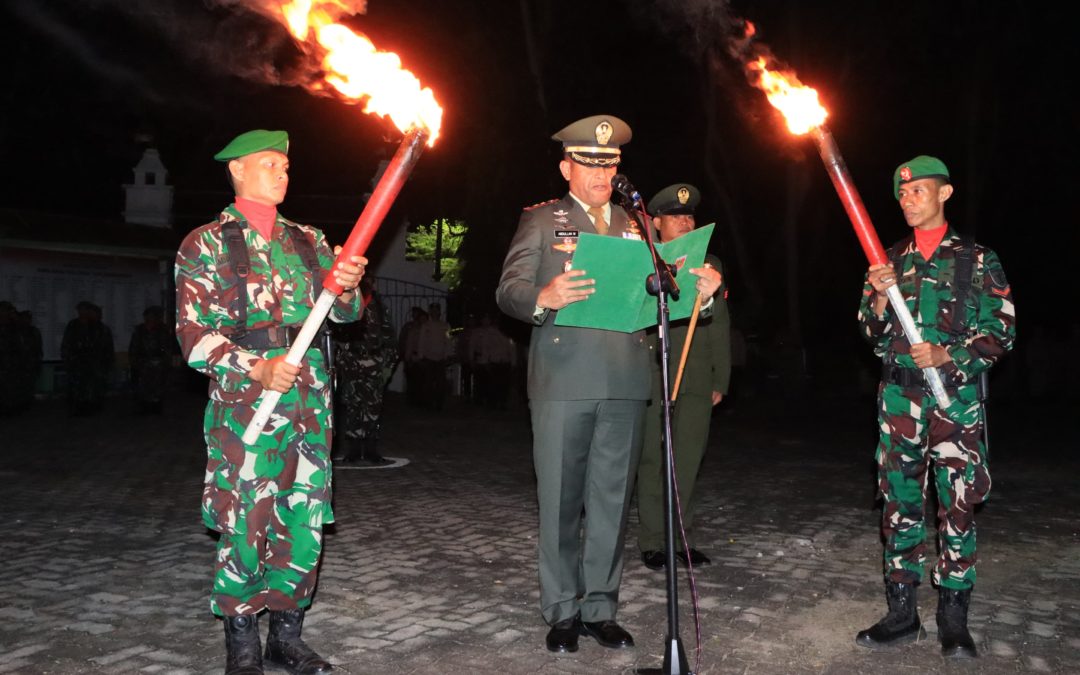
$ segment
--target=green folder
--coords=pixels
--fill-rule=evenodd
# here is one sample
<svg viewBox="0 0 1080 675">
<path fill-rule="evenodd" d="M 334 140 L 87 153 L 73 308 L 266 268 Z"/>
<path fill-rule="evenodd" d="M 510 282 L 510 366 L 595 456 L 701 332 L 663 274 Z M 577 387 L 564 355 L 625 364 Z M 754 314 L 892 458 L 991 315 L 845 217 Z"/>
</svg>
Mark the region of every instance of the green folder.
<svg viewBox="0 0 1080 675">
<path fill-rule="evenodd" d="M 572 260 L 572 269 L 586 270 L 585 278 L 595 279 L 595 292 L 585 300 L 569 304 L 556 313 L 555 325 L 602 329 L 630 333 L 658 324 L 657 298 L 646 292 L 646 278 L 655 272 L 647 245 L 644 241 L 581 232 Z M 670 242 L 655 244 L 659 255 L 669 264 L 674 264 L 678 269 L 675 278 L 681 292 L 678 301 L 669 297 L 669 316 L 672 321 L 690 316 L 696 294 L 695 286 L 697 278 L 687 270 L 702 266 L 714 227 L 711 223 Z"/>
</svg>

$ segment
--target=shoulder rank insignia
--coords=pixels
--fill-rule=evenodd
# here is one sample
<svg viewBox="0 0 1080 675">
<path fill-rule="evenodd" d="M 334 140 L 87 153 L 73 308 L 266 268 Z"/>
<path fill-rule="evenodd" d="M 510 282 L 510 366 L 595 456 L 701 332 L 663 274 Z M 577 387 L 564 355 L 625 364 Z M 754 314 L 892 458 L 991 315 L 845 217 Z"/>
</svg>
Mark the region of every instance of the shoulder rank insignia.
<svg viewBox="0 0 1080 675">
<path fill-rule="evenodd" d="M 526 207 L 522 210 L 529 211 L 560 201 L 557 198 L 546 201 L 534 204 Z"/>
</svg>

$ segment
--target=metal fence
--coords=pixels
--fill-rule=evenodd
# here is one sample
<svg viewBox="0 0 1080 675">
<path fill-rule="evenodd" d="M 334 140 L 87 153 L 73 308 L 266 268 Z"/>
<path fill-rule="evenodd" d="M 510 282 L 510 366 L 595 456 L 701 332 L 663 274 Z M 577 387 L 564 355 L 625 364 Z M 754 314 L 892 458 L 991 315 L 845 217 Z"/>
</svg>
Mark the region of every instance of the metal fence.
<svg viewBox="0 0 1080 675">
<path fill-rule="evenodd" d="M 420 307 L 426 311 L 432 303 L 437 303 L 441 306 L 444 319 L 447 315 L 447 304 L 448 292 L 440 288 L 397 279 L 378 277 L 375 279 L 377 291 L 388 311 L 395 330 L 395 334 L 399 335 L 404 324 L 411 318 L 410 314 L 413 307 Z"/>
</svg>

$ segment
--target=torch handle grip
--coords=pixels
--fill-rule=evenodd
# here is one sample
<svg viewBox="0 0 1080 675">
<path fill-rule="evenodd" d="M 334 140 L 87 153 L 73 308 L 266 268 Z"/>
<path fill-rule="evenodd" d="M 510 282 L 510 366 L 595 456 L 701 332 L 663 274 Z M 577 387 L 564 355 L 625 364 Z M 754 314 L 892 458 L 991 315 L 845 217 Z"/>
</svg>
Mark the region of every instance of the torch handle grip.
<svg viewBox="0 0 1080 675">
<path fill-rule="evenodd" d="M 329 290 L 323 290 L 284 359 L 288 363 L 299 366 L 322 324 L 335 302 L 337 295 Z M 271 390 L 265 392 L 255 414 L 245 430 L 241 440 L 247 445 L 253 445 L 258 438 L 276 407 L 281 396 L 280 392 Z"/>
<path fill-rule="evenodd" d="M 912 315 L 898 287 L 894 285 L 885 289 L 894 314 L 898 319 L 910 344 L 915 345 L 923 342 L 921 335 L 914 322 Z M 934 367 L 923 368 L 924 375 L 936 400 L 939 407 L 943 410 L 947 409 L 951 402 L 947 394 L 938 369 Z"/>
</svg>

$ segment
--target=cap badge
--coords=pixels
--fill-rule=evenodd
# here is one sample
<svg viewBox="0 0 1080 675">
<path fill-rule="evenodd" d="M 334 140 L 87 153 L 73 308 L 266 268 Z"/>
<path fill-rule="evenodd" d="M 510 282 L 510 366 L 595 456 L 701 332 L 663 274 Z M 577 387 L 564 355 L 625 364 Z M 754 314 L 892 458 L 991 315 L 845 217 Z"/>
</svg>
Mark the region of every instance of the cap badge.
<svg viewBox="0 0 1080 675">
<path fill-rule="evenodd" d="M 597 125 L 595 129 L 595 135 L 597 142 L 601 145 L 606 145 L 612 136 L 613 130 L 612 126 L 608 121 L 604 120 Z"/>
<path fill-rule="evenodd" d="M 680 204 L 684 205 L 688 203 L 690 196 L 689 190 L 685 187 L 681 187 L 677 193 L 677 198 Z"/>
<path fill-rule="evenodd" d="M 900 169 L 900 176 L 903 181 L 910 181 L 912 177 L 912 173 L 910 167 L 906 166 Z"/>
</svg>

